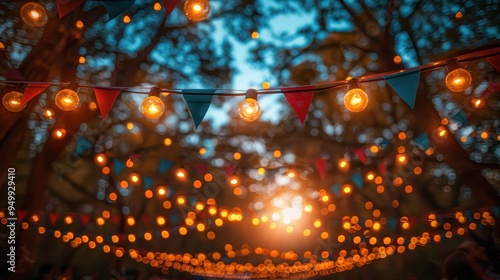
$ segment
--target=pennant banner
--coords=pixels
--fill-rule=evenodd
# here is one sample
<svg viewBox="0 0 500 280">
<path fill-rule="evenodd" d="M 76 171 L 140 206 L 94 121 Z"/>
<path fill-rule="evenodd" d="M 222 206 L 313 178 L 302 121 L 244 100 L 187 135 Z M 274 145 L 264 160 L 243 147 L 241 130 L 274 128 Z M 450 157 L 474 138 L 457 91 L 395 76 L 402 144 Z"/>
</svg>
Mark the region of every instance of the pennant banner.
<svg viewBox="0 0 500 280">
<path fill-rule="evenodd" d="M 163 0 L 163 4 L 167 18 L 170 14 L 181 1 L 179 0 Z"/>
<path fill-rule="evenodd" d="M 451 117 L 453 120 L 462 124 L 462 126 L 464 126 L 468 125 L 468 121 L 464 111 L 460 109 L 456 114 Z"/>
<path fill-rule="evenodd" d="M 197 170 L 198 174 L 202 175 L 206 173 L 207 167 L 206 165 L 202 164 L 197 164 L 199 165 L 195 165 L 195 169 Z"/>
<path fill-rule="evenodd" d="M 108 14 L 108 21 L 109 21 L 115 18 L 124 13 L 131 8 L 135 1 L 136 0 L 122 0 L 120 1 L 102 1 L 103 4 Z"/>
<path fill-rule="evenodd" d="M 420 79 L 420 75 L 421 69 L 416 69 L 418 70 L 393 74 L 385 77 L 384 78 L 389 84 L 392 88 L 412 109 L 414 108 L 416 95 Z"/>
<path fill-rule="evenodd" d="M 98 106 L 103 120 L 106 118 L 114 103 L 119 94 L 121 93 L 122 89 L 105 88 L 101 88 L 97 87 L 94 90 L 95 95 Z"/>
<path fill-rule="evenodd" d="M 115 158 L 116 159 L 113 159 L 114 166 L 114 170 L 115 176 L 116 176 L 122 173 L 126 166 L 124 162 L 120 160 Z"/>
<path fill-rule="evenodd" d="M 324 179 L 325 177 L 325 173 L 326 159 L 321 158 L 319 159 L 315 159 L 315 163 L 319 174 L 321 179 Z"/>
<path fill-rule="evenodd" d="M 154 180 L 152 178 L 143 176 L 142 181 L 143 181 L 144 189 L 146 190 L 150 188 L 153 184 Z"/>
<path fill-rule="evenodd" d="M 313 85 L 309 86 L 293 87 L 281 88 L 281 90 L 293 110 L 303 125 L 305 120 L 305 119 L 314 95 L 314 93 L 316 86 Z M 300 90 L 302 92 L 296 92 Z"/>
<path fill-rule="evenodd" d="M 202 121 L 208 110 L 210 106 L 212 99 L 213 95 L 216 91 L 213 89 L 206 90 L 194 89 L 196 90 L 186 89 L 181 91 L 187 94 L 182 94 L 188 107 L 196 128 L 197 128 Z"/>
<path fill-rule="evenodd" d="M 40 84 L 36 83 L 38 84 L 28 84 L 28 85 L 24 91 L 23 96 L 21 100 L 21 105 L 24 105 L 32 99 L 41 93 L 50 86 L 50 83 L 44 83 Z"/>
<path fill-rule="evenodd" d="M 58 214 L 56 213 L 49 213 L 49 217 L 50 223 L 51 225 L 55 225 L 58 219 Z"/>
<path fill-rule="evenodd" d="M 77 7 L 81 5 L 86 1 L 84 0 L 56 0 L 59 17 L 60 19 L 73 10 Z"/>
<path fill-rule="evenodd" d="M 354 149 L 354 152 L 359 160 L 364 164 L 366 165 L 367 163 L 367 158 L 365 152 L 365 147 L 362 147 Z"/>
<path fill-rule="evenodd" d="M 159 167 L 158 170 L 159 174 L 161 174 L 163 173 L 171 167 L 173 166 L 173 162 L 165 159 L 160 159 Z"/>
<path fill-rule="evenodd" d="M 411 142 L 415 144 L 421 149 L 425 151 L 430 147 L 430 145 L 429 138 L 427 133 L 424 133 L 420 135 L 412 140 Z"/>
<path fill-rule="evenodd" d="M 341 197 L 340 186 L 340 185 L 341 184 L 337 183 L 331 186 L 331 190 L 334 194 L 337 197 Z"/>
<path fill-rule="evenodd" d="M 228 176 L 233 175 L 234 175 L 236 168 L 236 166 L 231 165 L 228 165 L 224 166 L 224 169 L 226 173 Z"/>
<path fill-rule="evenodd" d="M 352 175 L 352 179 L 355 185 L 360 189 L 362 189 L 363 185 L 363 178 L 360 172 L 357 172 Z"/>
<path fill-rule="evenodd" d="M 82 214 L 80 218 L 81 218 L 81 222 L 83 226 L 87 226 L 90 221 L 91 217 L 89 214 Z"/>
<path fill-rule="evenodd" d="M 500 72 L 500 55 L 495 55 L 497 56 L 494 56 L 486 58 L 489 63 L 499 72 Z"/>
</svg>

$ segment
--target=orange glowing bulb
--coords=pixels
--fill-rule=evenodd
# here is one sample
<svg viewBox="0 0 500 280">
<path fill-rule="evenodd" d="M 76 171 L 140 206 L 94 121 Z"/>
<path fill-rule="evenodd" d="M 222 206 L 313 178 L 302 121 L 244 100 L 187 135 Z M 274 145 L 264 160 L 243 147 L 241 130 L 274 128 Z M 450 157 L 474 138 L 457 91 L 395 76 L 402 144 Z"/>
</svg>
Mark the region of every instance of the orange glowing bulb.
<svg viewBox="0 0 500 280">
<path fill-rule="evenodd" d="M 354 88 L 354 89 L 349 90 L 344 97 L 344 104 L 346 108 L 347 109 L 352 112 L 359 112 L 363 110 L 367 107 L 368 103 L 368 96 L 362 89 L 358 88 Z"/>
<path fill-rule="evenodd" d="M 19 112 L 23 110 L 24 109 L 26 105 L 21 105 L 21 101 L 23 96 L 23 94 L 16 91 L 13 91 L 8 93 L 2 98 L 2 101 L 3 105 L 8 111 L 13 112 Z"/>
</svg>

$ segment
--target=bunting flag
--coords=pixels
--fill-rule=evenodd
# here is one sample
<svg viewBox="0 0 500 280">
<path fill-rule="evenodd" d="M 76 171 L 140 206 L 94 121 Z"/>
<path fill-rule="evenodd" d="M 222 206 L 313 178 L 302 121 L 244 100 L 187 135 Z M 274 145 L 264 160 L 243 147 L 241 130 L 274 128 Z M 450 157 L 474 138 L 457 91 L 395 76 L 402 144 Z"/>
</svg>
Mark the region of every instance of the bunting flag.
<svg viewBox="0 0 500 280">
<path fill-rule="evenodd" d="M 113 215 L 112 218 L 112 220 L 115 225 L 119 225 L 119 224 L 121 220 L 120 215 Z"/>
<path fill-rule="evenodd" d="M 500 92 L 500 82 L 492 81 L 491 80 L 488 86 L 484 92 L 480 95 L 486 98 L 490 95 L 494 93 Z"/>
<path fill-rule="evenodd" d="M 305 120 L 305 119 L 314 95 L 314 92 L 317 86 L 311 85 L 310 86 L 290 87 L 285 88 L 281 88 L 281 90 L 293 110 L 303 125 Z M 296 92 L 300 90 L 302 92 Z"/>
<path fill-rule="evenodd" d="M 83 136 L 82 135 L 78 135 L 77 137 L 75 150 L 74 151 L 74 155 L 77 156 L 83 156 L 89 154 L 92 150 L 93 145 L 92 144 L 90 141 Z"/>
<path fill-rule="evenodd" d="M 364 164 L 366 165 L 367 163 L 367 158 L 365 152 L 365 147 L 362 147 L 354 149 L 354 152 L 359 160 Z"/>
<path fill-rule="evenodd" d="M 494 56 L 486 58 L 489 63 L 499 72 L 500 72 L 500 55 L 495 55 L 497 56 Z"/>
<path fill-rule="evenodd" d="M 73 10 L 77 7 L 81 5 L 86 1 L 84 0 L 56 0 L 59 17 L 60 19 Z"/>
<path fill-rule="evenodd" d="M 326 159 L 320 158 L 319 159 L 315 159 L 316 168 L 317 168 L 319 174 L 321 179 L 324 179 L 325 177 L 325 173 Z"/>
<path fill-rule="evenodd" d="M 167 18 L 170 14 L 176 7 L 180 2 L 180 0 L 163 0 L 163 4 Z"/>
<path fill-rule="evenodd" d="M 103 120 L 106 118 L 114 103 L 119 94 L 121 93 L 122 89 L 114 88 L 104 88 L 96 87 L 94 90 L 95 95 L 98 106 Z"/>
<path fill-rule="evenodd" d="M 199 165 L 195 165 L 195 168 L 200 175 L 202 175 L 206 173 L 207 167 L 206 165 L 202 164 L 197 164 Z"/>
<path fill-rule="evenodd" d="M 215 90 L 213 89 L 204 90 L 200 89 L 186 89 L 181 91 L 187 93 L 183 95 L 184 99 L 188 107 L 196 128 L 197 128 L 202 121 L 208 110 L 210 106 Z"/>
<path fill-rule="evenodd" d="M 195 196 L 189 196 L 189 201 L 191 206 L 194 207 L 194 205 L 197 201 L 197 197 Z"/>
<path fill-rule="evenodd" d="M 236 166 L 232 165 L 228 165 L 224 166 L 224 169 L 227 175 L 229 176 L 234 175 L 234 174 L 236 170 Z"/>
<path fill-rule="evenodd" d="M 387 221 L 387 223 L 389 227 L 389 228 L 394 229 L 396 228 L 397 224 L 397 222 L 395 218 L 389 218 Z"/>
<path fill-rule="evenodd" d="M 381 174 L 385 175 L 387 171 L 387 162 L 385 161 L 381 161 L 379 164 L 378 169 Z"/>
<path fill-rule="evenodd" d="M 149 177 L 144 176 L 142 177 L 143 185 L 145 190 L 149 189 L 153 184 L 154 180 L 153 179 Z"/>
<path fill-rule="evenodd" d="M 468 121 L 464 111 L 460 109 L 456 114 L 451 117 L 451 119 L 456 120 L 454 121 L 461 123 L 463 127 L 464 126 L 468 125 Z"/>
<path fill-rule="evenodd" d="M 58 214 L 54 212 L 53 213 L 49 213 L 49 216 L 50 224 L 54 226 L 56 223 L 58 219 Z"/>
<path fill-rule="evenodd" d="M 116 158 L 113 159 L 114 167 L 114 172 L 115 176 L 116 176 L 122 173 L 126 166 L 124 162 Z"/>
<path fill-rule="evenodd" d="M 89 214 L 82 214 L 80 217 L 82 225 L 86 227 L 90 221 L 90 217 L 91 218 Z"/>
<path fill-rule="evenodd" d="M 17 222 L 19 223 L 23 222 L 27 215 L 27 211 L 25 210 L 17 210 Z"/>
<path fill-rule="evenodd" d="M 335 183 L 335 184 L 331 186 L 331 190 L 333 194 L 337 197 L 341 197 L 340 186 L 340 184 L 339 183 Z"/>
<path fill-rule="evenodd" d="M 412 140 L 411 143 L 413 143 L 418 146 L 418 147 L 424 151 L 426 151 L 430 146 L 429 138 L 427 133 L 424 133 L 420 135 Z"/>
<path fill-rule="evenodd" d="M 122 0 L 118 1 L 102 1 L 103 4 L 108 14 L 108 18 L 107 22 L 119 16 L 124 13 L 131 8 L 135 1 L 136 0 Z"/>
<path fill-rule="evenodd" d="M 355 185 L 360 189 L 362 189 L 363 185 L 363 178 L 360 172 L 359 171 L 357 172 L 352 175 L 352 179 Z"/>
<path fill-rule="evenodd" d="M 143 214 L 142 216 L 142 220 L 145 225 L 150 225 L 150 219 L 148 214 Z"/>
<path fill-rule="evenodd" d="M 170 215 L 170 221 L 171 221 L 173 225 L 178 225 L 179 223 L 179 215 L 174 213 Z"/>
<path fill-rule="evenodd" d="M 161 174 L 163 173 L 171 167 L 173 166 L 173 162 L 165 159 L 160 159 L 159 167 L 158 170 L 159 174 Z"/>
<path fill-rule="evenodd" d="M 36 83 L 38 84 L 28 84 L 28 85 L 24 91 L 23 96 L 21 100 L 21 105 L 24 105 L 32 99 L 41 93 L 50 86 L 50 83 L 40 83 L 42 84 Z"/>
<path fill-rule="evenodd" d="M 384 78 L 389 84 L 392 88 L 412 109 L 414 108 L 416 95 L 420 79 L 420 74 L 421 70 L 419 69 L 413 71 L 403 72 L 389 75 L 384 77 Z"/>
</svg>

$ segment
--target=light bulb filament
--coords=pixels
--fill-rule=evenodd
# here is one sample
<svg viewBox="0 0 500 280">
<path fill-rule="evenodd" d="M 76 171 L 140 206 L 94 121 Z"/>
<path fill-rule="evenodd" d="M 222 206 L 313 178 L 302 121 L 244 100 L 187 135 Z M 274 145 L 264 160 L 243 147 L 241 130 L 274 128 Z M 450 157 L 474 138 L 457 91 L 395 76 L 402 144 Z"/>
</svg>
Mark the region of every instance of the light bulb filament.
<svg viewBox="0 0 500 280">
<path fill-rule="evenodd" d="M 194 10 L 192 11 L 199 13 L 201 10 L 202 9 L 200 5 L 199 4 L 194 4 L 196 5 L 193 5 L 192 9 Z"/>
<path fill-rule="evenodd" d="M 30 16 L 34 19 L 38 19 L 40 16 L 40 14 L 35 10 L 33 10 L 29 12 Z"/>
</svg>

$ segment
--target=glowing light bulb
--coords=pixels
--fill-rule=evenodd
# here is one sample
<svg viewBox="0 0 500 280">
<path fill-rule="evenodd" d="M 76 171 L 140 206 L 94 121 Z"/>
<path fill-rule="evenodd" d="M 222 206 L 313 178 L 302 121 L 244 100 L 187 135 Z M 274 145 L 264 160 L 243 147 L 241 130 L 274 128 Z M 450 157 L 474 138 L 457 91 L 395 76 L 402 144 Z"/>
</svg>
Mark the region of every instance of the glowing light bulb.
<svg viewBox="0 0 500 280">
<path fill-rule="evenodd" d="M 177 169 L 175 173 L 177 178 L 181 180 L 186 179 L 187 177 L 187 171 L 182 167 L 181 167 Z"/>
<path fill-rule="evenodd" d="M 247 92 L 247 97 L 244 101 L 240 103 L 238 112 L 241 118 L 247 122 L 251 122 L 256 120 L 260 115 L 261 113 L 261 109 L 259 104 L 256 99 L 256 91 L 254 90 L 249 90 L 248 94 Z"/>
<path fill-rule="evenodd" d="M 474 98 L 470 101 L 473 108 L 478 109 L 479 109 L 483 108 L 486 104 L 486 102 L 484 98 L 480 97 L 475 97 L 477 98 Z"/>
<path fill-rule="evenodd" d="M 48 17 L 45 9 L 40 5 L 36 3 L 32 2 L 28 2 L 22 6 L 20 11 L 21 17 L 22 20 L 27 24 L 31 26 L 38 27 L 44 26 L 47 22 L 48 21 Z"/>
<path fill-rule="evenodd" d="M 338 163 L 338 165 L 339 169 L 345 171 L 349 169 L 349 161 L 343 158 L 341 158 Z"/>
<path fill-rule="evenodd" d="M 63 128 L 57 128 L 52 131 L 52 136 L 56 139 L 60 140 L 60 139 L 64 138 L 64 137 L 66 134 L 67 133 L 65 129 Z"/>
<path fill-rule="evenodd" d="M 209 14 L 210 10 L 210 6 L 208 0 L 186 0 L 184 7 L 184 12 L 187 18 L 192 21 L 197 22 L 201 21 L 207 18 Z"/>
<path fill-rule="evenodd" d="M 363 110 L 367 107 L 368 103 L 368 97 L 367 95 L 362 89 L 358 88 L 354 88 L 350 90 L 349 90 L 344 97 L 344 104 L 346 108 L 347 109 L 352 112 L 359 112 Z"/>
<path fill-rule="evenodd" d="M 27 105 L 21 105 L 21 102 L 23 95 L 22 93 L 15 91 L 14 91 L 7 93 L 2 99 L 3 107 L 4 105 L 5 109 L 11 112 L 18 112 L 22 111 L 25 107 Z"/>
<path fill-rule="evenodd" d="M 79 100 L 80 102 L 78 95 L 74 90 L 68 88 L 60 91 L 56 94 L 55 101 L 56 106 L 60 109 L 64 111 L 71 111 L 76 109 L 79 105 Z"/>
<path fill-rule="evenodd" d="M 141 107 L 142 111 L 142 112 L 146 118 L 151 119 L 157 119 L 163 115 L 165 108 L 164 104 L 163 103 L 159 97 L 155 96 L 148 96 L 142 103 Z"/>
<path fill-rule="evenodd" d="M 41 114 L 41 117 L 46 120 L 50 120 L 54 118 L 55 117 L 55 113 L 53 109 L 49 108 L 45 108 Z"/>
<path fill-rule="evenodd" d="M 445 79 L 445 83 L 448 88 L 449 89 L 454 92 L 462 92 L 470 86 L 472 82 L 472 78 L 470 73 L 461 67 L 458 61 L 454 59 L 447 62 L 448 73 Z"/>
<path fill-rule="evenodd" d="M 107 156 L 105 154 L 101 153 L 95 155 L 94 160 L 96 164 L 96 165 L 100 166 L 104 166 L 107 162 Z"/>
<path fill-rule="evenodd" d="M 235 187 L 239 185 L 240 184 L 240 180 L 238 176 L 236 175 L 231 175 L 233 176 L 229 176 L 228 179 L 229 184 L 231 187 Z"/>
</svg>

